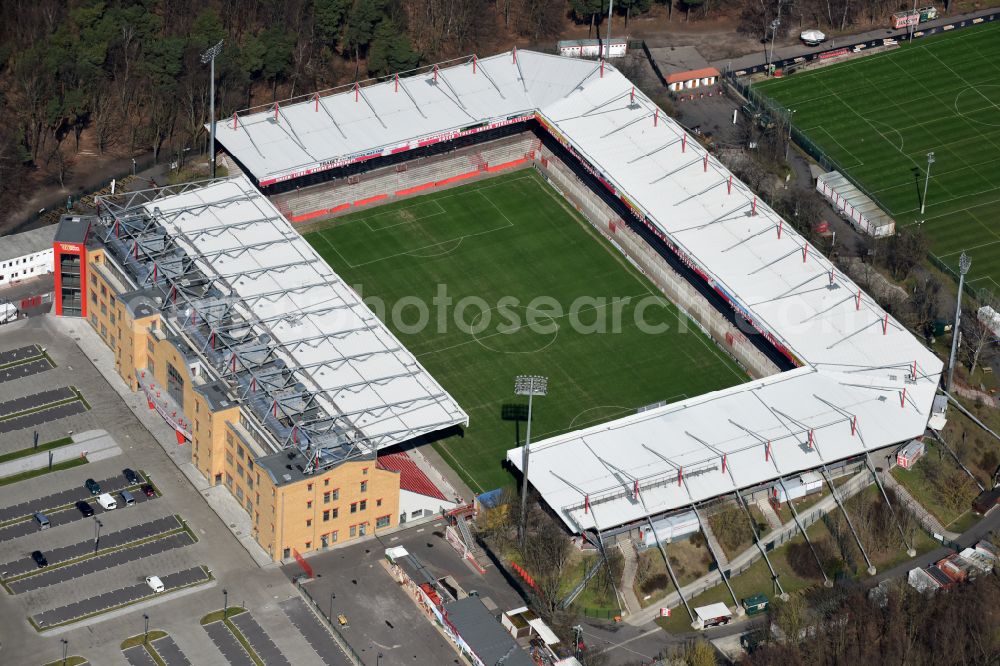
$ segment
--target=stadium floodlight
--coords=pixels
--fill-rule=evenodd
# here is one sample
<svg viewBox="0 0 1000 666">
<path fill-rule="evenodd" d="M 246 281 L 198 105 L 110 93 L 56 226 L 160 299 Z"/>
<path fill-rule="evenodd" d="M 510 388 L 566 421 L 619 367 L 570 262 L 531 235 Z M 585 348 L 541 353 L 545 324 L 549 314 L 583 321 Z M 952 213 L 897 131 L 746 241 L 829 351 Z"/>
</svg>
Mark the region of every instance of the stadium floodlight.
<svg viewBox="0 0 1000 666">
<path fill-rule="evenodd" d="M 522 450 L 522 476 L 521 499 L 521 511 L 519 527 L 521 545 L 523 549 L 526 533 L 527 501 L 528 490 L 527 486 L 528 476 L 529 452 L 531 437 L 532 407 L 532 398 L 537 395 L 546 396 L 548 387 L 548 377 L 533 375 L 518 375 L 515 379 L 514 391 L 516 395 L 528 395 L 528 408 L 526 438 L 525 444 Z"/>
<path fill-rule="evenodd" d="M 928 187 L 929 183 L 929 177 L 931 169 L 931 165 L 935 162 L 934 152 L 932 151 L 927 154 L 927 167 L 925 177 L 925 185 L 921 205 L 920 213 L 923 215 L 925 211 Z"/>
<path fill-rule="evenodd" d="M 971 258 L 963 251 L 960 256 L 959 263 L 959 283 L 954 323 L 952 331 L 952 342 L 949 362 L 947 388 L 948 390 L 953 392 L 953 378 L 960 328 L 962 297 L 965 277 L 971 267 Z"/>
<path fill-rule="evenodd" d="M 201 55 L 201 63 L 210 63 L 210 170 L 212 179 L 216 178 L 215 139 L 216 120 L 215 109 L 215 82 L 214 63 L 215 59 L 222 50 L 224 38 Z"/>
</svg>

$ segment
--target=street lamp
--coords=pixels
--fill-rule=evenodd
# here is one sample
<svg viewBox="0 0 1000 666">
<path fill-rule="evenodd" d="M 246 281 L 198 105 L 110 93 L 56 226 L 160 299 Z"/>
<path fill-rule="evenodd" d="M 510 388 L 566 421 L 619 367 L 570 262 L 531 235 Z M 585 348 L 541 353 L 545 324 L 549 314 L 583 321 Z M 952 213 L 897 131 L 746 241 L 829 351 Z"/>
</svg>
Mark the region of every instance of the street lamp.
<svg viewBox="0 0 1000 666">
<path fill-rule="evenodd" d="M 963 251 L 960 256 L 959 263 L 959 271 L 960 275 L 954 323 L 952 331 L 952 344 L 950 354 L 947 387 L 948 391 L 953 391 L 953 376 L 958 343 L 958 339 L 960 334 L 960 324 L 962 297 L 965 277 L 971 267 L 971 258 Z"/>
<path fill-rule="evenodd" d="M 515 386 L 514 391 L 516 395 L 527 395 L 529 399 L 528 406 L 528 419 L 526 433 L 526 441 L 522 451 L 522 477 L 521 500 L 521 514 L 519 528 L 521 545 L 523 549 L 526 532 L 529 452 L 531 437 L 532 407 L 532 399 L 535 395 L 545 396 L 547 392 L 548 377 L 533 375 L 520 375 L 515 378 Z"/>
<path fill-rule="evenodd" d="M 935 162 L 934 152 L 932 151 L 927 154 L 927 167 L 925 181 L 925 185 L 921 202 L 921 207 L 920 212 L 922 216 L 925 210 L 929 181 L 929 177 L 931 169 L 931 165 Z"/>
<path fill-rule="evenodd" d="M 95 543 L 94 550 L 95 554 L 98 551 L 99 547 L 100 530 L 103 525 L 101 521 L 95 516 L 94 518 L 95 522 Z"/>
<path fill-rule="evenodd" d="M 228 606 L 228 591 L 224 587 L 222 591 L 224 596 L 224 616 L 223 620 L 227 618 Z"/>
<path fill-rule="evenodd" d="M 61 639 L 63 646 L 63 661 L 62 659 L 63 666 L 66 666 L 68 655 L 68 639 Z"/>
<path fill-rule="evenodd" d="M 217 44 L 213 46 L 201 55 L 201 63 L 210 63 L 210 160 L 211 178 L 216 178 L 215 143 L 215 132 L 216 124 L 214 83 L 215 85 L 214 62 L 216 57 L 221 52 L 224 40 L 220 40 Z"/>
<path fill-rule="evenodd" d="M 332 620 L 333 611 L 333 602 L 336 597 L 335 592 L 331 590 L 330 597 L 330 605 L 329 618 L 332 625 L 333 619 Z"/>
<path fill-rule="evenodd" d="M 144 643 L 148 642 L 148 637 L 149 629 L 148 631 L 149 623 L 149 618 L 148 614 L 143 613 L 144 623 Z"/>
</svg>

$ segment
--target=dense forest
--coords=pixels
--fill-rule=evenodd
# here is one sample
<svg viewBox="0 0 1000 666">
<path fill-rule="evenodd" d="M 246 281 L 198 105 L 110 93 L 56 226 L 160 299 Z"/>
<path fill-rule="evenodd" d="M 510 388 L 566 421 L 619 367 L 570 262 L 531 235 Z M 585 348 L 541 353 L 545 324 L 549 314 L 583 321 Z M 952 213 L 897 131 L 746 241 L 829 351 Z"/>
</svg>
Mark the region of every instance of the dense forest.
<svg viewBox="0 0 1000 666">
<path fill-rule="evenodd" d="M 5 122 L 0 125 L 0 205 L 8 207 L 43 185 L 65 186 L 71 173 L 81 171 L 81 143 L 90 157 L 150 155 L 159 162 L 165 153 L 202 152 L 207 143 L 203 127 L 208 118 L 208 69 L 199 56 L 212 45 L 225 40 L 217 61 L 217 114 L 223 118 L 240 109 L 475 52 L 483 55 L 510 48 L 514 43 L 552 50 L 557 36 L 596 36 L 606 21 L 609 0 L 4 0 L 0 34 L 0 104 Z M 781 18 L 780 33 L 796 23 L 842 28 L 875 21 L 905 0 L 615 0 L 616 30 L 631 31 L 630 19 L 656 17 L 642 27 L 654 36 L 690 22 L 721 21 L 750 38 L 767 38 L 773 18 Z"/>
</svg>

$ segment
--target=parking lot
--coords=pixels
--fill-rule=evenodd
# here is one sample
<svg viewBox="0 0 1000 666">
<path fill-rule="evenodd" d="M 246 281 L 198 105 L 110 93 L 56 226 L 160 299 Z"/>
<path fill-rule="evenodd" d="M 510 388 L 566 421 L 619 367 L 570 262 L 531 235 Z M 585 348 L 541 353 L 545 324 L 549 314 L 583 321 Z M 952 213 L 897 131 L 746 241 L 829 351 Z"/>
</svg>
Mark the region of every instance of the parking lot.
<svg viewBox="0 0 1000 666">
<path fill-rule="evenodd" d="M 466 592 L 474 590 L 484 599 L 490 599 L 504 610 L 523 605 L 520 597 L 509 587 L 501 574 L 491 567 L 482 575 L 459 556 L 444 538 L 444 521 L 437 522 L 308 558 L 316 577 L 303 585 L 323 614 L 336 622 L 339 615 L 345 615 L 348 624 L 340 629 L 341 634 L 363 661 L 375 663 L 378 652 L 382 654 L 381 663 L 387 666 L 407 664 L 452 664 L 460 661 L 453 647 L 418 608 L 413 600 L 392 578 L 382 565 L 385 549 L 394 546 L 402 546 L 415 556 L 437 577 L 451 576 Z M 297 564 L 282 567 L 290 579 L 303 571 Z"/>
<path fill-rule="evenodd" d="M 173 430 L 149 409 L 141 394 L 132 393 L 113 373 L 113 356 L 83 321 L 53 320 L 41 317 L 6 325 L 0 332 L 0 374 L 49 357 L 58 371 L 27 373 L 0 381 L 0 413 L 15 416 L 52 400 L 84 405 L 65 391 L 71 386 L 82 394 L 91 408 L 0 434 L 0 454 L 32 448 L 37 430 L 40 445 L 71 436 L 95 442 L 89 431 L 104 430 L 117 446 L 99 458 L 88 454 L 88 463 L 0 487 L 0 604 L 2 663 L 39 664 L 61 660 L 64 638 L 70 655 L 79 655 L 96 664 L 150 663 L 140 651 L 120 649 L 123 639 L 142 634 L 146 615 L 150 626 L 169 635 L 150 644 L 168 665 L 249 663 L 245 654 L 231 662 L 200 623 L 201 618 L 222 608 L 226 590 L 230 604 L 248 608 L 236 625 L 266 664 L 346 664 L 328 632 L 304 604 L 294 588 L 278 567 L 260 568 L 231 531 L 238 521 L 221 517 L 206 501 L 220 502 L 204 480 L 184 474 L 190 466 L 190 444 L 178 445 Z M 90 477 L 118 500 L 118 508 L 104 511 L 83 483 Z M 151 499 L 123 477 L 123 468 L 136 470 L 157 489 Z M 160 577 L 166 589 L 156 594 L 145 581 L 150 574 Z M 40 569 L 30 553 L 37 550 L 44 553 L 48 566 Z M 32 515 L 41 510 L 51 526 L 42 530 Z M 125 488 L 133 494 L 135 505 L 125 506 L 119 494 Z M 86 517 L 74 504 L 85 500 L 95 515 Z M 336 650 L 333 656 L 316 651 L 331 646 Z M 293 621 L 287 608 L 303 610 Z M 28 396 L 33 401 L 11 402 Z M 29 415 L 55 412 L 44 409 Z"/>
</svg>

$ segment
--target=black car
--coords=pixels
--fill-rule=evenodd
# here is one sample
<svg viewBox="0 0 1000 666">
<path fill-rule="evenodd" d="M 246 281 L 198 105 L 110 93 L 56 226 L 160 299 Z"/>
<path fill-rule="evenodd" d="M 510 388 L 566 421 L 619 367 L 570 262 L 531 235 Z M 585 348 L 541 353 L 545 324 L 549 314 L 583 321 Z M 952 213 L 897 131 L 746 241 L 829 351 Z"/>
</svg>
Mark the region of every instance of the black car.
<svg viewBox="0 0 1000 666">
<path fill-rule="evenodd" d="M 88 478 L 85 482 L 85 487 L 91 494 L 95 496 L 101 494 L 101 487 L 93 478 Z"/>
<path fill-rule="evenodd" d="M 84 517 L 89 517 L 93 516 L 95 512 L 91 505 L 87 502 L 82 500 L 75 503 L 76 508 L 79 510 Z"/>
<path fill-rule="evenodd" d="M 31 553 L 32 558 L 39 568 L 42 568 L 48 566 L 48 562 L 44 555 L 41 551 L 36 550 Z"/>
<path fill-rule="evenodd" d="M 135 485 L 140 483 L 140 479 L 137 473 L 133 470 L 129 468 L 125 468 L 122 472 L 127 481 L 131 485 Z"/>
</svg>

